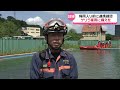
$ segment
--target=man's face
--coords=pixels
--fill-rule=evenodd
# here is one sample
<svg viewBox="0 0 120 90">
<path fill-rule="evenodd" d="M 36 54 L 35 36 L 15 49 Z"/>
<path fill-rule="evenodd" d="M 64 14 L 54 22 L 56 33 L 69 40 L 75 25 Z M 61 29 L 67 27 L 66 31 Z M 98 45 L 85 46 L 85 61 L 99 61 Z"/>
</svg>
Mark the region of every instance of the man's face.
<svg viewBox="0 0 120 90">
<path fill-rule="evenodd" d="M 48 36 L 48 42 L 51 47 L 55 49 L 58 49 L 60 46 L 61 48 L 61 46 L 63 42 L 63 37 L 64 39 L 63 33 L 58 33 L 54 32 L 56 33 L 49 33 Z"/>
</svg>

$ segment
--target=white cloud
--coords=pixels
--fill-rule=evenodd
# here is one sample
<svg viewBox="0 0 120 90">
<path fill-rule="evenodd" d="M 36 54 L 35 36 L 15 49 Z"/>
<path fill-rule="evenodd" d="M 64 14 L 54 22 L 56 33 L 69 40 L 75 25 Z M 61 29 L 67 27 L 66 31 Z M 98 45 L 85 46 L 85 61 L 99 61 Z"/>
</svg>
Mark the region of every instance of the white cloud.
<svg viewBox="0 0 120 90">
<path fill-rule="evenodd" d="M 0 11 L 0 13 L 3 13 L 7 11 L 5 11 Z"/>
<path fill-rule="evenodd" d="M 68 32 L 70 29 L 75 29 L 77 33 L 81 33 L 82 27 L 82 25 L 72 24 L 73 23 L 68 23 L 66 24 L 68 28 Z"/>
<path fill-rule="evenodd" d="M 39 25 L 43 26 L 44 22 L 43 19 L 38 16 L 37 16 L 33 18 L 29 18 L 26 20 L 27 24 L 34 25 Z"/>
<path fill-rule="evenodd" d="M 51 14 L 61 15 L 64 15 L 65 13 L 65 11 L 43 11 Z"/>
</svg>

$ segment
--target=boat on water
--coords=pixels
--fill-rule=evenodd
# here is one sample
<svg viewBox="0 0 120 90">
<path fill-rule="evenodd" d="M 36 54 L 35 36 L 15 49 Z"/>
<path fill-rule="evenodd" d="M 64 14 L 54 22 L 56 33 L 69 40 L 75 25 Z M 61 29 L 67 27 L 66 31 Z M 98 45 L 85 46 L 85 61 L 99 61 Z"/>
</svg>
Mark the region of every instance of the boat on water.
<svg viewBox="0 0 120 90">
<path fill-rule="evenodd" d="M 100 47 L 92 46 L 80 46 L 80 49 L 83 50 L 96 50 L 100 49 Z"/>
<path fill-rule="evenodd" d="M 108 47 L 103 48 L 95 46 L 80 46 L 80 50 L 105 50 L 116 49 L 120 49 L 120 48 L 116 48 Z"/>
<path fill-rule="evenodd" d="M 98 41 L 98 43 L 96 45 L 92 46 L 80 46 L 80 49 L 83 50 L 100 50 L 113 49 L 120 49 L 118 48 L 112 48 L 112 45 L 110 39 L 109 41 L 105 43 L 105 42 Z"/>
</svg>

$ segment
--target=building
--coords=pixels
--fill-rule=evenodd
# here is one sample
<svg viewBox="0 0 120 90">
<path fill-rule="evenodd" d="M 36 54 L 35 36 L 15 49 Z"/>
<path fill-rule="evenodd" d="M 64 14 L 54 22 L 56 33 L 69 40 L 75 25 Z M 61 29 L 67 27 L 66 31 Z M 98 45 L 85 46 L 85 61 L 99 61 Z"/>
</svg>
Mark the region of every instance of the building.
<svg viewBox="0 0 120 90">
<path fill-rule="evenodd" d="M 22 27 L 22 31 L 26 34 L 32 36 L 34 38 L 40 38 L 40 28 L 34 27 Z"/>
<path fill-rule="evenodd" d="M 120 25 L 115 25 L 115 35 L 111 38 L 114 40 L 120 40 Z"/>
<path fill-rule="evenodd" d="M 120 38 L 120 25 L 115 25 L 115 36 L 119 36 Z"/>
<path fill-rule="evenodd" d="M 93 25 L 87 24 L 89 25 L 83 25 L 82 32 L 83 38 L 79 39 L 82 40 L 97 40 L 102 41 L 106 40 L 106 34 L 105 36 L 106 31 L 103 31 L 102 26 L 100 25 Z"/>
</svg>

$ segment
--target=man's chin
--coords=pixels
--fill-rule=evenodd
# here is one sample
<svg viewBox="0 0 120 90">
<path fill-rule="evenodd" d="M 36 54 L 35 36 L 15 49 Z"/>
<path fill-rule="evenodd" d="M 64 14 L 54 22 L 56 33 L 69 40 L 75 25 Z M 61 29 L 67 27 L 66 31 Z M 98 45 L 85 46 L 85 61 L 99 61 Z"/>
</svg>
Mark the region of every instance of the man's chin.
<svg viewBox="0 0 120 90">
<path fill-rule="evenodd" d="M 56 50 L 60 49 L 60 45 L 59 47 L 51 47 Z"/>
<path fill-rule="evenodd" d="M 53 49 L 57 50 L 61 48 L 59 47 L 53 47 Z"/>
</svg>

